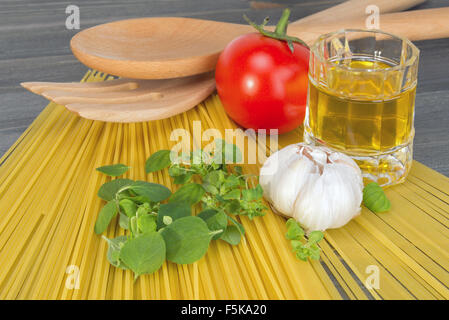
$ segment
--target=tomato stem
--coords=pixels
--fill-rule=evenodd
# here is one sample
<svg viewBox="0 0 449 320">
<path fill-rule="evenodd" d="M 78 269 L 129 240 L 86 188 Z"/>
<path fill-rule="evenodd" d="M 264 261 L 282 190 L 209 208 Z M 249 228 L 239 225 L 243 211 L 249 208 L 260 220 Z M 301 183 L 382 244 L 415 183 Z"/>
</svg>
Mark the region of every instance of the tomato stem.
<svg viewBox="0 0 449 320">
<path fill-rule="evenodd" d="M 252 21 L 245 15 L 243 16 L 246 21 L 263 35 L 278 40 L 287 42 L 287 45 L 293 54 L 294 49 L 293 42 L 299 43 L 307 48 L 309 48 L 307 44 L 299 38 L 295 37 L 287 36 L 286 32 L 288 24 L 288 20 L 290 13 L 290 11 L 287 7 L 283 12 L 274 32 L 263 29 L 268 20 L 267 17 L 261 25 L 259 25 Z"/>
<path fill-rule="evenodd" d="M 286 8 L 283 12 L 281 17 L 278 23 L 274 32 L 279 36 L 285 36 L 286 34 L 288 23 L 289 22 L 288 20 L 290 13 L 290 9 Z"/>
</svg>

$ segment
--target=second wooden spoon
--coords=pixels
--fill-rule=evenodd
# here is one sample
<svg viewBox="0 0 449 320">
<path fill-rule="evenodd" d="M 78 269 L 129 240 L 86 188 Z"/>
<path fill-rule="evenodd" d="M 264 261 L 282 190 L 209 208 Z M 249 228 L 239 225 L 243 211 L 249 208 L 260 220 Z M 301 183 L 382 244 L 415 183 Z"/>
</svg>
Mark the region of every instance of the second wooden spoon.
<svg viewBox="0 0 449 320">
<path fill-rule="evenodd" d="M 165 17 L 124 20 L 100 25 L 81 31 L 72 38 L 71 47 L 74 54 L 80 61 L 89 67 L 106 73 L 118 76 L 137 79 L 160 79 L 182 77 L 208 72 L 214 69 L 220 53 L 231 40 L 243 34 L 256 31 L 251 27 L 246 25 L 187 18 Z M 339 5 L 314 14 L 292 24 L 287 31 L 292 35 L 302 35 L 303 27 L 318 27 L 323 23 L 327 24 L 359 18 L 361 23 L 365 21 L 359 17 L 364 15 L 367 4 L 376 5 L 381 12 L 390 12 L 405 9 L 421 3 L 425 0 L 350 0 Z"/>
</svg>

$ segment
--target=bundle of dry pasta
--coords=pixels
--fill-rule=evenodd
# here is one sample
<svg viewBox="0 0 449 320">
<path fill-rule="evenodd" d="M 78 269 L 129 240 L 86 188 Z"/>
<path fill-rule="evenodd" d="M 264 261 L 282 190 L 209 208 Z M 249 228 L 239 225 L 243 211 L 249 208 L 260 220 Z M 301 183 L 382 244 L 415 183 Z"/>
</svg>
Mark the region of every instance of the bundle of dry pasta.
<svg viewBox="0 0 449 320">
<path fill-rule="evenodd" d="M 54 104 L 49 104 L 0 161 L 0 299 L 7 299 L 241 299 L 358 299 L 407 298 L 434 299 L 449 298 L 449 242 L 447 230 L 449 223 L 449 179 L 417 163 L 406 183 L 386 191 L 394 206 L 388 214 L 375 214 L 365 209 L 361 216 L 340 229 L 328 231 L 320 245 L 323 250 L 320 261 L 302 262 L 295 258 L 285 238 L 285 220 L 269 211 L 262 219 L 239 218 L 247 232 L 239 246 L 231 246 L 222 241 L 214 241 L 204 258 L 190 265 L 177 265 L 166 261 L 160 270 L 150 275 L 141 276 L 135 283 L 131 272 L 112 267 L 106 259 L 107 244 L 92 231 L 102 203 L 95 193 L 107 178 L 94 170 L 98 166 L 121 162 L 133 168 L 124 177 L 157 182 L 175 190 L 167 170 L 146 174 L 142 165 L 151 153 L 174 146 L 168 134 L 181 127 L 193 135 L 193 121 L 200 121 L 203 130 L 216 127 L 220 132 L 237 127 L 226 116 L 217 97 L 212 96 L 202 104 L 187 112 L 164 120 L 141 123 L 121 124 L 99 122 L 83 119 Z M 301 133 L 297 131 L 279 137 L 280 147 L 300 140 Z M 106 232 L 109 238 L 120 235 L 123 231 L 115 220 Z M 94 72 L 86 74 L 85 81 L 103 81 L 107 76 Z M 244 172 L 258 174 L 259 164 L 244 165 Z M 370 282 L 373 270 L 378 272 L 378 282 Z M 258 146 L 263 150 L 264 142 L 260 140 Z M 196 145 L 201 145 L 202 141 L 192 141 Z"/>
</svg>

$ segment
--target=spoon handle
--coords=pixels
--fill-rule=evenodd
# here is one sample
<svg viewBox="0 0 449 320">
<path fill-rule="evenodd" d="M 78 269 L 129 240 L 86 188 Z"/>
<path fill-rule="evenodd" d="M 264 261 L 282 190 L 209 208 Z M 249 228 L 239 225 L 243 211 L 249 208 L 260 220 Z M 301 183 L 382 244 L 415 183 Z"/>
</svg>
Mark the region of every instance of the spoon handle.
<svg viewBox="0 0 449 320">
<path fill-rule="evenodd" d="M 380 29 L 387 32 L 394 33 L 412 40 L 423 40 L 449 37 L 449 25 L 448 21 L 449 13 L 449 7 L 440 8 L 417 10 L 380 15 Z M 365 23 L 365 19 L 358 18 L 349 20 L 311 26 L 294 25 L 289 27 L 288 32 L 289 35 L 298 37 L 310 45 L 322 34 L 346 28 L 361 29 L 366 29 Z"/>
<path fill-rule="evenodd" d="M 402 11 L 420 4 L 427 0 L 353 0 L 349 0 L 340 4 L 308 16 L 297 21 L 290 23 L 290 25 L 317 26 L 321 23 L 331 23 L 347 19 L 352 19 L 365 16 L 370 13 L 366 11 L 368 6 L 373 5 L 377 6 L 379 9 L 379 13 L 386 13 Z"/>
</svg>

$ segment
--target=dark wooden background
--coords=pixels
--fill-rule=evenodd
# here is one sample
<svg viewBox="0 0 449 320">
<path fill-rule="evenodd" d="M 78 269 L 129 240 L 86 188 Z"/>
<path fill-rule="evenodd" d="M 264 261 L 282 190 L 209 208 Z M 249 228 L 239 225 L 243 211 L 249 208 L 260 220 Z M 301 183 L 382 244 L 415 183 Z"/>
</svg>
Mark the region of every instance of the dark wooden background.
<svg viewBox="0 0 449 320">
<path fill-rule="evenodd" d="M 269 4 L 288 5 L 292 10 L 291 20 L 295 20 L 344 1 L 341 0 L 276 0 L 261 2 L 242 0 L 136 0 L 119 1 L 107 0 L 56 1 L 34 0 L 0 0 L 0 155 L 6 151 L 48 103 L 45 99 L 30 93 L 21 88 L 19 83 L 25 81 L 78 81 L 88 69 L 75 59 L 69 48 L 69 40 L 78 30 L 66 30 L 65 23 L 67 15 L 64 11 L 68 5 L 76 5 L 80 7 L 81 29 L 106 22 L 128 18 L 152 16 L 182 16 L 232 22 L 243 23 L 242 15 L 246 13 L 251 17 L 260 21 L 268 14 L 275 22 L 283 9 Z M 436 40 L 415 42 L 421 51 L 419 77 L 416 104 L 415 126 L 416 130 L 414 158 L 449 177 L 449 39 Z M 449 0 L 429 0 L 416 8 L 425 8 L 449 6 Z"/>
</svg>

